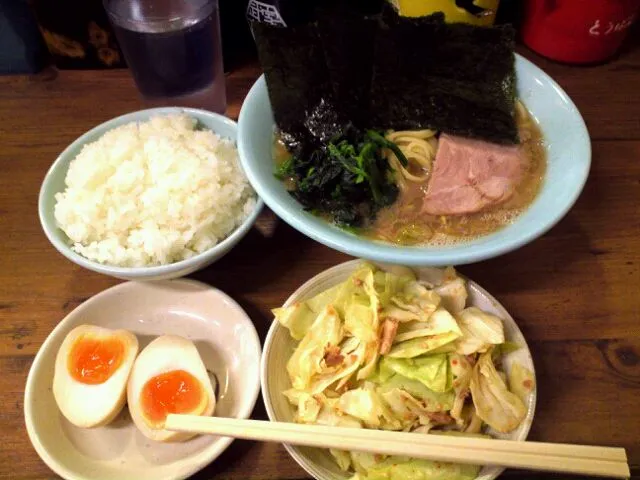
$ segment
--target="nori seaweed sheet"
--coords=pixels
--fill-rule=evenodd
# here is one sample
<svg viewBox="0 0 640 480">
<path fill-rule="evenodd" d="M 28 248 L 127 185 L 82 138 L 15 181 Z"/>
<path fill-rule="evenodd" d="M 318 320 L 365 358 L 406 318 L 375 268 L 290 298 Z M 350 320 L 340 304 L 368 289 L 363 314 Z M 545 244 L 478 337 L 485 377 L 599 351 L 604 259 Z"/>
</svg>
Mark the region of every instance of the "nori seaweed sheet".
<svg viewBox="0 0 640 480">
<path fill-rule="evenodd" d="M 366 127 L 369 119 L 369 109 L 374 50 L 372 49 L 378 29 L 379 15 L 382 10 L 383 1 L 363 0 L 331 0 L 317 9 L 317 23 L 328 70 L 336 107 L 344 117 L 350 119 L 355 126 Z"/>
<path fill-rule="evenodd" d="M 286 28 L 278 27 L 252 21 L 251 26 L 256 42 L 260 61 L 263 68 L 276 123 L 285 136 L 290 149 L 297 151 L 302 147 L 311 149 L 316 144 L 322 143 L 341 131 L 345 123 L 334 109 L 334 105 L 327 67 L 317 29 L 314 23 L 308 23 Z"/>
<path fill-rule="evenodd" d="M 311 151 L 345 130 L 352 124 L 360 128 L 393 129 L 412 129 L 429 128 L 448 133 L 500 143 L 517 143 L 518 137 L 514 114 L 515 98 L 514 31 L 509 26 L 481 27 L 464 24 L 446 24 L 442 13 L 416 18 L 401 17 L 387 3 L 380 0 L 318 0 L 314 21 L 286 28 L 252 22 L 252 29 L 265 75 L 276 122 L 291 151 L 298 155 Z"/>
<path fill-rule="evenodd" d="M 371 97 L 372 126 L 379 128 L 410 129 L 429 128 L 449 133 L 501 143 L 517 143 L 518 137 L 514 114 L 515 101 L 514 30 L 509 26 L 479 27 L 461 23 L 446 24 L 442 13 L 418 18 L 399 17 L 391 8 L 384 11 L 381 28 L 376 38 Z"/>
</svg>

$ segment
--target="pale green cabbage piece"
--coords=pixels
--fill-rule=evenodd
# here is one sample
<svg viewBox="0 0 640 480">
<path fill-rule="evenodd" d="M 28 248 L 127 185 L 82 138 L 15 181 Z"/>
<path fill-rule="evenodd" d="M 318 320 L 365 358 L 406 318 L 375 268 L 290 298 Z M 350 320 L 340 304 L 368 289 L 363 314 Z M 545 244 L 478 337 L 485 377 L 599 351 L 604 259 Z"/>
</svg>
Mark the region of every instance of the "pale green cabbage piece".
<svg viewBox="0 0 640 480">
<path fill-rule="evenodd" d="M 412 380 L 400 375 L 395 374 L 383 383 L 379 384 L 378 391 L 381 393 L 393 392 L 395 390 L 403 391 L 408 394 L 424 403 L 424 411 L 429 412 L 434 412 L 447 411 L 452 408 L 455 395 L 452 389 L 446 392 L 435 392 L 416 380 Z"/>
<path fill-rule="evenodd" d="M 504 328 L 500 318 L 494 315 L 484 312 L 476 307 L 470 307 L 461 311 L 457 314 L 458 324 L 462 332 L 462 336 L 456 342 L 456 352 L 464 355 L 468 355 L 479 352 L 481 353 L 486 351 L 494 345 L 505 343 Z"/>
<path fill-rule="evenodd" d="M 464 424 L 464 419 L 462 413 L 466 398 L 469 392 L 469 388 L 473 367 L 464 355 L 456 354 L 451 354 L 449 357 L 450 368 L 453 375 L 453 387 L 455 394 L 455 399 L 450 414 L 454 419 L 458 425 Z"/>
<path fill-rule="evenodd" d="M 389 379 L 395 375 L 395 372 L 389 368 L 386 362 L 380 361 L 377 366 L 376 370 L 373 374 L 369 376 L 367 380 L 374 383 L 378 384 L 382 384 L 389 380 Z M 383 359 L 389 357 L 383 356 Z"/>
<path fill-rule="evenodd" d="M 328 304 L 333 303 L 338 296 L 339 292 L 344 288 L 343 284 L 339 284 L 319 294 L 312 298 L 302 302 L 295 302 L 292 306 L 272 309 L 272 312 L 278 322 L 289 330 L 291 336 L 297 340 L 301 340 L 309 329 L 319 314 Z"/>
<path fill-rule="evenodd" d="M 292 388 L 283 392 L 292 405 L 299 405 L 300 397 L 306 395 L 315 395 L 323 393 L 328 387 L 337 382 L 336 389 L 340 389 L 350 378 L 354 374 L 361 364 L 364 357 L 364 345 L 353 337 L 350 337 L 341 344 L 341 352 L 345 359 L 342 364 L 336 367 L 324 367 L 320 364 L 320 372 L 314 375 L 310 383 L 306 389 L 300 389 Z"/>
<path fill-rule="evenodd" d="M 321 410 L 322 404 L 316 397 L 303 392 L 297 399 L 297 407 L 296 421 L 303 423 L 315 423 Z M 323 401 L 322 395 L 319 395 L 320 399 Z"/>
<path fill-rule="evenodd" d="M 357 374 L 357 379 L 360 380 L 367 378 L 375 372 L 377 361 L 379 357 L 379 350 L 380 340 L 378 336 L 378 332 L 380 324 L 379 319 L 379 313 L 382 308 L 376 291 L 375 284 L 374 273 L 372 269 L 368 268 L 362 272 L 360 279 L 362 283 L 362 287 L 367 297 L 370 314 L 360 321 L 368 324 L 365 326 L 371 328 L 373 332 L 373 339 L 369 341 L 361 340 L 365 347 L 363 365 Z"/>
<path fill-rule="evenodd" d="M 509 389 L 520 398 L 526 406 L 529 396 L 535 387 L 535 380 L 532 371 L 523 366 L 519 363 L 512 363 L 508 376 Z"/>
<path fill-rule="evenodd" d="M 434 349 L 429 352 L 429 355 L 433 355 L 445 353 L 447 354 L 450 353 L 455 353 L 456 346 L 454 341 L 451 342 L 443 345 Z"/>
<path fill-rule="evenodd" d="M 366 427 L 379 429 L 398 430 L 402 428 L 402 423 L 394 415 L 392 411 L 379 393 L 374 388 L 359 388 L 350 390 L 341 395 L 338 402 L 338 406 L 341 411 L 363 422 Z"/>
<path fill-rule="evenodd" d="M 439 462 L 396 456 L 390 456 L 378 462 L 361 464 L 356 469 L 356 475 L 350 480 L 471 480 L 475 479 L 480 469 L 479 466 Z M 357 458 L 352 458 L 355 464 Z"/>
<path fill-rule="evenodd" d="M 399 325 L 397 334 L 394 341 L 396 343 L 415 338 L 421 337 L 432 336 L 451 332 L 456 333 L 458 337 L 463 334 L 455 318 L 447 311 L 439 307 L 432 313 L 426 321 L 414 321 L 402 323 Z"/>
<path fill-rule="evenodd" d="M 477 414 L 483 421 L 496 430 L 503 433 L 508 433 L 518 427 L 526 415 L 526 407 L 520 398 L 508 390 L 505 383 L 497 371 L 492 361 L 491 350 L 480 355 L 472 373 L 470 383 L 470 389 Z"/>
<path fill-rule="evenodd" d="M 509 341 L 505 341 L 504 343 L 495 346 L 492 351 L 492 356 L 494 360 L 498 358 L 502 357 L 519 350 L 522 347 L 518 343 Z"/>
<path fill-rule="evenodd" d="M 322 368 L 321 362 L 325 354 L 325 348 L 329 345 L 338 345 L 343 337 L 342 321 L 333 307 L 329 304 L 317 317 L 298 345 L 287 364 L 287 369 L 294 389 L 305 390 L 310 386 L 312 376 L 321 372 Z"/>
<path fill-rule="evenodd" d="M 444 309 L 438 308 L 424 321 L 412 322 L 408 324 L 399 326 L 399 330 L 396 336 L 396 342 L 387 356 L 393 358 L 413 358 L 433 351 L 439 349 L 448 344 L 461 337 L 462 333 L 455 318 L 448 312 Z"/>
<path fill-rule="evenodd" d="M 316 419 L 316 424 L 328 426 L 336 426 L 348 428 L 362 428 L 362 423 L 356 418 L 344 413 L 338 413 L 339 410 L 338 405 L 339 399 L 332 399 L 326 398 Z"/>
<path fill-rule="evenodd" d="M 278 322 L 289 330 L 291 336 L 297 340 L 301 340 L 310 327 L 313 322 L 317 317 L 318 313 L 311 310 L 306 303 L 302 302 L 303 303 L 296 303 L 288 307 L 284 307 L 272 309 L 272 312 Z"/>
<path fill-rule="evenodd" d="M 348 304 L 345 309 L 345 330 L 362 342 L 367 343 L 375 342 L 378 340 L 377 325 L 377 312 L 374 312 L 370 304 L 366 304 L 354 298 L 354 301 Z"/>
<path fill-rule="evenodd" d="M 422 408 L 417 400 L 404 390 L 395 388 L 380 394 L 398 420 L 401 422 L 403 430 L 410 429 L 416 425 L 416 423 L 420 423 L 424 425 L 429 424 L 428 412 Z"/>
<path fill-rule="evenodd" d="M 430 336 L 417 338 L 405 341 L 394 345 L 389 352 L 388 356 L 392 358 L 413 358 L 433 351 L 456 340 L 460 335 L 454 331 L 446 333 Z"/>
<path fill-rule="evenodd" d="M 405 377 L 410 379 L 419 381 L 432 391 L 439 392 L 446 392 L 452 388 L 452 376 L 449 366 L 449 361 L 447 355 L 443 354 L 404 359 L 387 357 L 383 357 L 380 363 L 380 368 L 392 371 Z"/>
<path fill-rule="evenodd" d="M 451 313 L 456 314 L 464 309 L 467 300 L 468 294 L 466 287 L 466 283 L 462 278 L 455 276 L 455 277 L 434 288 L 434 292 L 440 296 L 442 305 L 445 308 Z"/>
<path fill-rule="evenodd" d="M 342 450 L 333 449 L 329 449 L 331 454 L 342 471 L 348 471 L 351 466 L 351 457 L 350 452 Z"/>
<path fill-rule="evenodd" d="M 354 451 L 350 453 L 352 463 L 357 475 L 358 474 L 366 475 L 368 469 L 372 468 L 377 464 L 378 460 L 375 459 L 380 457 L 370 453 L 364 452 L 358 452 Z"/>
<path fill-rule="evenodd" d="M 432 314 L 438 307 L 440 303 L 440 297 L 432 290 L 427 289 L 424 285 L 416 281 L 408 281 L 403 286 L 402 290 L 397 291 L 395 295 L 390 298 L 389 302 L 382 303 L 383 307 L 383 315 L 394 319 L 400 322 L 404 322 L 416 320 L 426 322 Z"/>
<path fill-rule="evenodd" d="M 326 367 L 320 373 L 313 377 L 308 389 L 309 393 L 314 394 L 321 393 L 336 381 L 340 381 L 335 389 L 341 388 L 359 368 L 364 360 L 365 356 L 365 344 L 359 343 L 355 351 L 348 355 L 345 354 L 345 361 L 340 365 L 336 367 Z"/>
<path fill-rule="evenodd" d="M 402 322 L 398 324 L 398 328 L 393 342 L 397 343 L 419 337 L 428 336 L 431 329 L 430 323 L 425 321 L 416 320 L 414 321 Z"/>
<path fill-rule="evenodd" d="M 403 272 L 403 275 L 398 275 L 378 270 L 374 273 L 374 284 L 380 303 L 384 305 L 388 304 L 393 296 L 398 292 L 403 290 L 408 283 L 415 281 L 415 274 L 410 271 Z"/>
<path fill-rule="evenodd" d="M 373 276 L 372 266 L 365 263 L 356 270 L 347 281 L 343 282 L 328 289 L 307 300 L 295 303 L 287 307 L 276 308 L 271 311 L 278 322 L 288 329 L 292 337 L 298 341 L 302 339 L 317 317 L 327 305 L 331 304 L 342 317 L 344 314 L 344 309 L 347 304 L 353 300 L 353 296 L 359 292 L 364 293 L 363 288 L 356 280 L 361 278 L 369 274 Z"/>
<path fill-rule="evenodd" d="M 430 415 L 432 412 L 418 399 L 402 389 L 395 388 L 382 393 L 382 397 L 402 424 L 402 429 L 406 431 L 410 430 L 419 425 L 424 427 L 431 428 L 432 424 Z"/>
</svg>

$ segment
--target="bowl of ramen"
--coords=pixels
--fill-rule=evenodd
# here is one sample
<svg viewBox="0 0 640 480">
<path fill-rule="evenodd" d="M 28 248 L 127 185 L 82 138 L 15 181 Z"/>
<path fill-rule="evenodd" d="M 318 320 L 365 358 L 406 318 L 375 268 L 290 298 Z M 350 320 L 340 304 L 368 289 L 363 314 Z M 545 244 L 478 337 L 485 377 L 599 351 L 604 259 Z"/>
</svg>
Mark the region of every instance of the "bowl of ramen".
<svg viewBox="0 0 640 480">
<path fill-rule="evenodd" d="M 512 251 L 544 234 L 567 213 L 583 190 L 590 169 L 591 153 L 589 134 L 577 107 L 553 79 L 528 60 L 513 52 L 513 30 L 507 26 L 481 26 L 446 22 L 442 14 L 405 18 L 386 5 L 375 11 L 375 7 L 325 6 L 304 22 L 285 28 L 256 23 L 252 25 L 264 74 L 251 89 L 240 111 L 238 141 L 240 158 L 251 184 L 274 212 L 299 231 L 328 246 L 354 256 L 395 264 L 439 266 L 477 262 Z M 431 39 L 433 48 L 418 47 Z"/>
</svg>

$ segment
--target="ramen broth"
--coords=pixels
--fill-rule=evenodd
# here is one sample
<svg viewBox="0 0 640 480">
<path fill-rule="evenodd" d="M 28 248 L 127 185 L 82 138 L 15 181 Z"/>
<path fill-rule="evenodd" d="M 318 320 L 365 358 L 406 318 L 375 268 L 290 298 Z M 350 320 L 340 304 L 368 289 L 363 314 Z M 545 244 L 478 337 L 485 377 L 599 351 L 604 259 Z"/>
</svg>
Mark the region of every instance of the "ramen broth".
<svg viewBox="0 0 640 480">
<path fill-rule="evenodd" d="M 380 211 L 372 225 L 362 231 L 368 237 L 404 245 L 430 244 L 435 245 L 451 244 L 491 233 L 511 223 L 529 206 L 540 191 L 546 168 L 546 154 L 540 129 L 534 119 L 528 113 L 517 117 L 521 144 L 526 161 L 523 178 L 516 188 L 512 197 L 504 203 L 479 212 L 463 215 L 430 215 L 421 212 L 423 199 L 426 193 L 428 182 L 422 183 L 407 182 L 395 203 L 391 206 Z"/>
<path fill-rule="evenodd" d="M 527 111 L 517 116 L 521 146 L 525 154 L 524 175 L 510 199 L 501 204 L 476 213 L 461 215 L 431 215 L 422 213 L 422 205 L 428 185 L 428 181 L 422 183 L 406 182 L 394 204 L 379 211 L 372 224 L 358 229 L 358 233 L 366 237 L 402 245 L 442 245 L 453 244 L 465 241 L 494 232 L 513 222 L 534 200 L 541 188 L 546 169 L 546 153 L 540 127 Z M 273 155 L 277 166 L 292 156 L 282 142 L 276 138 Z M 283 181 L 287 190 L 293 190 L 295 186 L 293 179 L 285 179 Z M 424 174 L 412 164 L 409 171 L 415 175 Z"/>
</svg>

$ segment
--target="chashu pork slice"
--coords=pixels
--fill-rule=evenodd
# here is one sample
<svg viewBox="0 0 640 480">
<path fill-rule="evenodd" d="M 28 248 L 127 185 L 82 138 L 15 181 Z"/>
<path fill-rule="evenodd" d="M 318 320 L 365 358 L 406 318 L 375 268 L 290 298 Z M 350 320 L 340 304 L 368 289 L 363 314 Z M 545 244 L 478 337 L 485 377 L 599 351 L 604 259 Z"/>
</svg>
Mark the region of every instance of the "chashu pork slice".
<svg viewBox="0 0 640 480">
<path fill-rule="evenodd" d="M 434 167 L 423 203 L 423 213 L 435 215 L 457 215 L 473 213 L 501 203 L 511 198 L 523 175 L 526 156 L 519 145 L 502 145 L 445 134 L 441 134 Z"/>
</svg>

